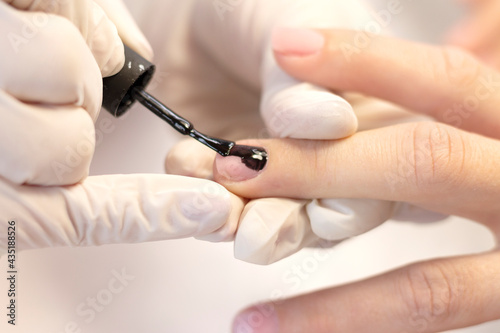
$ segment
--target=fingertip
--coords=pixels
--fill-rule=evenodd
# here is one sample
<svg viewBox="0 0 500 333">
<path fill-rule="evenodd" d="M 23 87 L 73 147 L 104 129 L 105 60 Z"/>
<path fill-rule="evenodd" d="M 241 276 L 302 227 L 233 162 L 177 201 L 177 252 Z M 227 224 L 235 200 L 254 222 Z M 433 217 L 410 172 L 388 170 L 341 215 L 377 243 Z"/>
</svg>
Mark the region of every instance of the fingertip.
<svg viewBox="0 0 500 333">
<path fill-rule="evenodd" d="M 230 201 L 230 206 L 231 210 L 229 214 L 225 224 L 223 226 L 209 234 L 198 236 L 195 238 L 197 239 L 210 242 L 226 242 L 233 241 L 235 237 L 236 232 L 239 227 L 240 218 L 245 207 L 246 200 L 231 193 L 229 193 Z"/>
<path fill-rule="evenodd" d="M 118 73 L 123 67 L 125 63 L 124 46 L 117 34 L 116 36 L 113 50 L 109 53 L 107 61 L 103 60 L 104 64 L 100 64 L 101 73 L 103 77 L 107 77 L 112 76 Z M 93 54 L 97 58 L 99 55 Z"/>
<path fill-rule="evenodd" d="M 237 182 L 241 182 L 252 179 L 258 176 L 260 171 L 253 170 L 247 167 L 242 161 L 242 157 L 232 156 L 228 156 L 224 157 L 219 155 L 217 155 L 215 159 L 214 168 L 214 179 L 219 182 L 229 184 Z"/>
<path fill-rule="evenodd" d="M 117 28 L 118 34 L 121 39 L 126 45 L 138 53 L 149 61 L 152 61 L 154 57 L 154 53 L 152 47 L 134 19 L 124 2 L 120 0 L 111 1 L 95 0 L 114 24 Z"/>
<path fill-rule="evenodd" d="M 319 179 L 318 174 L 326 170 L 315 168 L 318 154 L 324 149 L 323 145 L 329 141 L 282 139 L 273 139 L 269 140 L 245 141 L 245 145 L 264 147 L 268 155 L 265 167 L 258 171 L 248 167 L 242 162 L 241 158 L 216 156 L 214 167 L 214 180 L 227 188 L 232 192 L 246 198 L 284 197 L 289 198 L 306 198 Z"/>
<path fill-rule="evenodd" d="M 327 140 L 344 138 L 355 133 L 358 127 L 358 121 L 352 107 L 345 99 L 322 88 L 306 83 L 299 83 L 267 96 L 263 100 L 262 111 L 264 119 L 269 130 L 275 137 L 301 139 Z"/>
<path fill-rule="evenodd" d="M 231 186 L 231 185 L 247 181 L 255 178 L 262 174 L 267 167 L 268 163 L 268 151 L 262 141 L 258 140 L 249 140 L 242 142 L 237 142 L 230 150 L 228 156 L 223 156 L 217 155 L 213 165 L 214 180 L 226 186 Z"/>
<path fill-rule="evenodd" d="M 304 247 L 309 245 L 317 240 L 316 235 L 311 231 L 310 222 L 306 210 L 307 201 L 273 197 L 248 201 L 239 221 L 238 231 L 235 236 L 234 247 L 234 257 L 239 260 L 258 265 L 270 265 L 295 253 Z"/>
<path fill-rule="evenodd" d="M 394 202 L 388 201 L 365 199 L 315 199 L 307 205 L 307 211 L 311 221 L 311 227 L 314 233 L 322 239 L 333 241 L 339 241 L 359 235 L 368 231 L 378 226 L 388 220 L 393 216 L 395 208 Z"/>
<path fill-rule="evenodd" d="M 191 139 L 187 139 L 180 142 L 173 147 L 166 156 L 164 165 L 166 173 L 174 175 L 178 175 L 213 180 L 213 161 L 215 156 L 215 152 L 208 148 Z"/>
<path fill-rule="evenodd" d="M 321 55 L 323 49 L 327 41 L 321 31 L 317 30 L 302 28 L 278 27 L 273 30 L 271 41 L 271 47 L 276 61 L 287 73 L 299 80 L 310 69 Z"/>
<path fill-rule="evenodd" d="M 271 42 L 273 51 L 277 54 L 284 57 L 305 57 L 314 55 L 320 52 L 325 44 L 325 37 L 319 32 L 312 29 L 288 27 L 278 27 L 274 29 Z"/>
<path fill-rule="evenodd" d="M 89 30 L 86 34 L 82 33 L 87 42 L 90 49 L 99 67 L 103 77 L 107 77 L 116 74 L 123 66 L 125 62 L 124 47 L 122 42 L 118 34 L 118 31 L 115 25 L 100 6 L 95 3 L 92 3 L 92 8 L 89 9 Z"/>
<path fill-rule="evenodd" d="M 306 44 L 301 47 L 297 42 L 293 42 L 291 37 L 287 40 L 283 38 L 276 38 L 272 45 L 275 60 L 280 67 L 288 74 L 298 80 L 304 81 L 334 90 L 339 91 L 348 91 L 354 89 L 353 83 L 364 73 L 364 66 L 363 59 L 367 58 L 372 62 L 376 61 L 367 55 L 373 50 L 365 49 L 363 53 L 354 43 L 359 37 L 360 32 L 355 30 L 336 29 L 322 30 L 318 29 L 314 30 L 310 29 L 315 34 L 321 36 L 322 42 L 311 43 L 313 46 Z M 371 45 L 375 41 L 375 36 L 367 36 Z M 313 52 L 314 46 L 317 47 L 317 51 Z M 376 67 L 380 70 L 380 66 Z"/>
<path fill-rule="evenodd" d="M 89 37 L 89 46 L 100 68 L 103 77 L 111 76 L 117 73 L 123 68 L 125 61 L 124 43 L 144 57 L 151 61 L 153 57 L 153 52 L 152 48 L 145 37 L 135 23 L 135 21 L 129 16 L 117 19 L 116 13 L 110 12 L 110 8 L 105 9 L 98 4 L 94 3 L 92 24 L 96 27 Z M 127 25 L 127 29 L 126 34 L 124 34 L 124 25 Z"/>
<path fill-rule="evenodd" d="M 267 303 L 260 305 L 250 307 L 241 311 L 234 319 L 232 327 L 232 333 L 279 333 L 279 321 L 273 305 Z"/>
</svg>

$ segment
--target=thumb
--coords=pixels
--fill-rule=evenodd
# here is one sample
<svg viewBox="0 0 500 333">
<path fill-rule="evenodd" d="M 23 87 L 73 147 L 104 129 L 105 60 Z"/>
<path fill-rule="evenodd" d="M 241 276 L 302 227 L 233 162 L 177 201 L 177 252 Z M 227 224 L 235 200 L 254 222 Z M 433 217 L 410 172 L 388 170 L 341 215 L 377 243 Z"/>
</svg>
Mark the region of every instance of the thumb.
<svg viewBox="0 0 500 333">
<path fill-rule="evenodd" d="M 116 175 L 88 177 L 84 182 L 77 185 L 61 187 L 20 186 L 1 179 L 0 184 L 0 203 L 3 208 L 4 224 L 8 219 L 17 221 L 19 232 L 19 249 L 26 249 L 59 246 L 84 246 L 121 243 L 133 243 L 190 237 L 201 237 L 216 233 L 229 233 L 216 238 L 222 240 L 230 239 L 234 234 L 243 205 L 242 201 L 217 184 L 206 180 L 164 175 Z M 6 236 L 3 232 L 0 236 L 0 247 L 5 247 L 7 243 Z"/>
<path fill-rule="evenodd" d="M 146 57 L 151 58 L 152 54 L 151 48 L 123 4 L 120 0 L 104 0 L 96 1 L 92 0 L 66 1 L 49 0 L 45 1 L 23 0 L 8 0 L 7 3 L 20 10 L 48 13 L 64 17 L 74 24 L 92 52 L 103 76 L 109 76 L 115 74 L 124 66 L 124 52 L 121 37 L 132 47 Z M 46 18 L 26 23 L 37 32 L 45 26 Z"/>
<path fill-rule="evenodd" d="M 25 1 L 21 0 L 9 0 L 8 3 L 12 6 L 18 9 L 33 12 L 42 12 L 40 22 L 34 20 L 26 23 L 29 27 L 35 31 L 35 35 L 47 25 L 48 19 L 46 14 L 54 14 L 66 18 L 79 30 L 82 37 L 91 51 L 100 69 L 103 76 L 108 76 L 116 73 L 123 67 L 124 61 L 124 52 L 123 45 L 117 33 L 116 28 L 103 11 L 93 0 L 69 1 L 59 1 L 55 0 L 41 1 L 29 0 Z"/>
<path fill-rule="evenodd" d="M 270 54 L 264 57 L 263 70 L 263 92 L 261 102 L 261 114 L 268 130 L 273 137 L 304 139 L 336 139 L 349 136 L 356 132 L 358 121 L 350 104 L 340 96 L 320 87 L 304 82 L 300 82 L 286 74 L 276 63 Z M 294 38 L 308 38 L 308 36 L 299 36 Z M 314 45 L 314 40 L 310 41 Z"/>
<path fill-rule="evenodd" d="M 113 22 L 117 29 L 119 35 L 123 42 L 133 49 L 145 58 L 152 61 L 154 55 L 152 47 L 138 26 L 136 22 L 125 5 L 122 0 L 94 0 L 104 11 L 109 19 Z"/>
</svg>

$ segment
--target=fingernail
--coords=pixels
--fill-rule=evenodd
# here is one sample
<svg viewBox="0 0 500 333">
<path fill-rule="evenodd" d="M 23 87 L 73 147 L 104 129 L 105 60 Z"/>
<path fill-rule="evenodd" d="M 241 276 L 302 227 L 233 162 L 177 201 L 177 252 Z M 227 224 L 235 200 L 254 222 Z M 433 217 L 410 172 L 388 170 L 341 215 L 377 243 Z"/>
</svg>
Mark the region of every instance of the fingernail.
<svg viewBox="0 0 500 333">
<path fill-rule="evenodd" d="M 238 314 L 233 323 L 232 333 L 279 333 L 279 325 L 277 317 L 274 311 L 270 312 L 266 311 L 262 311 L 262 309 L 258 307 L 251 307 Z"/>
<path fill-rule="evenodd" d="M 237 182 L 248 180 L 256 177 L 259 173 L 259 171 L 253 170 L 247 167 L 243 162 L 241 157 L 235 156 L 231 156 L 223 157 L 217 154 L 215 161 L 215 169 L 216 173 L 227 180 Z"/>
<path fill-rule="evenodd" d="M 325 39 L 322 34 L 310 29 L 300 28 L 289 28 L 281 27 L 274 30 L 272 38 L 272 47 L 275 52 L 288 56 L 296 56 L 300 57 L 309 56 L 318 53 L 323 47 L 325 43 Z"/>
</svg>

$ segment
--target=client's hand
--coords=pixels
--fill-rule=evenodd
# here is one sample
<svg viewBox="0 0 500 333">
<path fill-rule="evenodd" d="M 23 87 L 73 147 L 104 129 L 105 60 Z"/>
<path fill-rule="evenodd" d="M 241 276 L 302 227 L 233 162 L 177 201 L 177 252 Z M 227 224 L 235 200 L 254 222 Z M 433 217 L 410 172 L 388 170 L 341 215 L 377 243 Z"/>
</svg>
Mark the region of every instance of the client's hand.
<svg viewBox="0 0 500 333">
<path fill-rule="evenodd" d="M 259 173 L 251 172 L 235 158 L 217 158 L 215 164 L 215 179 L 233 192 L 248 198 L 274 197 L 317 198 L 364 198 L 405 202 L 437 212 L 462 216 L 484 224 L 500 238 L 500 73 L 484 65 L 472 56 L 458 49 L 434 47 L 381 37 L 372 36 L 368 47 L 348 57 L 342 51 L 355 40 L 357 32 L 333 30 L 315 32 L 324 42 L 324 46 L 312 54 L 299 53 L 301 44 L 290 39 L 290 44 L 283 43 L 275 55 L 280 66 L 295 77 L 334 89 L 359 92 L 380 97 L 433 117 L 441 122 L 415 122 L 361 132 L 347 139 L 326 141 L 282 140 L 262 140 L 249 142 L 265 147 L 269 154 L 268 165 Z M 367 280 L 249 309 L 237 318 L 233 332 L 247 332 L 250 327 L 255 332 L 434 332 L 469 326 L 500 318 L 499 302 L 500 278 L 500 251 L 469 256 L 441 259 L 414 264 Z M 265 320 L 255 324 L 255 310 Z"/>
<path fill-rule="evenodd" d="M 500 28 L 500 2 L 496 0 L 461 0 L 469 5 L 469 12 L 466 18 L 461 22 L 449 33 L 448 42 L 466 49 L 472 52 L 487 63 L 498 69 L 500 68 L 500 38 L 498 32 Z"/>
<path fill-rule="evenodd" d="M 358 124 L 364 129 L 407 120 L 408 114 L 394 109 L 381 109 L 381 104 L 374 105 L 361 98 L 349 99 L 356 109 L 356 115 L 348 103 L 325 88 L 294 79 L 277 66 L 272 51 L 272 36 L 275 27 L 321 26 L 353 28 L 366 22 L 367 13 L 358 1 L 345 2 L 340 0 L 280 1 L 261 0 L 242 2 L 229 6 L 209 0 L 194 0 L 192 7 L 187 8 L 190 26 L 180 30 L 165 41 L 165 65 L 183 69 L 178 75 L 172 74 L 167 85 L 155 95 L 169 94 L 165 99 L 184 115 L 193 121 L 200 130 L 229 139 L 240 139 L 266 136 L 311 139 L 338 139 L 354 134 Z M 263 264 L 271 263 L 295 252 L 305 246 L 329 246 L 342 240 L 365 232 L 392 217 L 398 207 L 390 201 L 363 199 L 324 199 L 320 196 L 313 200 L 298 200 L 269 198 L 251 201 L 246 206 L 235 238 L 235 256 L 242 260 Z M 191 140 L 174 147 L 166 159 L 166 170 L 170 173 L 212 179 L 212 168 L 214 153 Z M 286 28 L 276 30 L 274 42 L 282 38 L 302 41 L 307 48 L 298 51 L 303 53 L 312 52 L 323 43 L 322 39 L 301 30 Z M 191 37 L 188 52 L 184 52 L 186 35 Z"/>
</svg>

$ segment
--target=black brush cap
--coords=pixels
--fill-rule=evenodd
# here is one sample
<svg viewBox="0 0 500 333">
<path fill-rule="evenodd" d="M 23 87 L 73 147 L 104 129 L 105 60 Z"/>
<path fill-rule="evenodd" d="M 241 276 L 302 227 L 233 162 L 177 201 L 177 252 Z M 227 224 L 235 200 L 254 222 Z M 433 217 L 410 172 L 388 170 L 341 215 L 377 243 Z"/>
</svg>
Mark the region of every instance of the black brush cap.
<svg viewBox="0 0 500 333">
<path fill-rule="evenodd" d="M 118 117 L 125 113 L 132 105 L 135 101 L 131 93 L 133 88 L 137 88 L 143 90 L 149 83 L 155 71 L 155 66 L 137 53 L 125 45 L 125 64 L 121 71 L 114 75 L 103 79 L 103 98 L 102 107 L 109 111 L 113 116 Z"/>
</svg>

